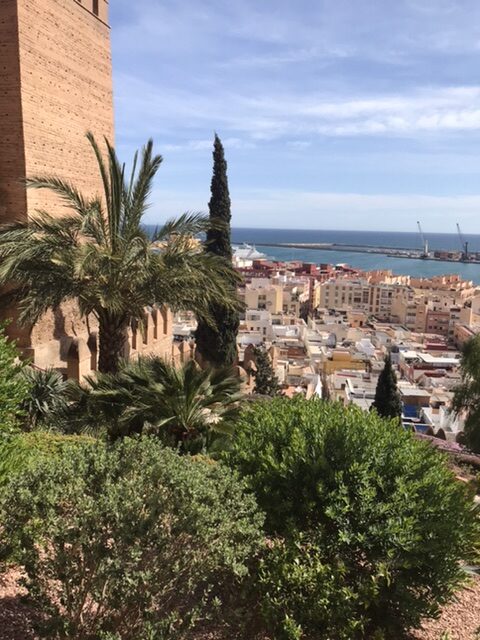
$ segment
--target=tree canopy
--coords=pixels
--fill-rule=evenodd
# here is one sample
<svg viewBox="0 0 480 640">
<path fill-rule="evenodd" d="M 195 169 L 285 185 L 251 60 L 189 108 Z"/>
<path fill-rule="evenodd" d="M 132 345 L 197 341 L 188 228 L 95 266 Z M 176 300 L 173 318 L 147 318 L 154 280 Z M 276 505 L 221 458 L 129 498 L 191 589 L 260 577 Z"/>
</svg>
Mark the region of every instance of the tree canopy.
<svg viewBox="0 0 480 640">
<path fill-rule="evenodd" d="M 465 444 L 475 452 L 480 454 L 480 335 L 479 334 L 465 344 L 463 351 L 461 361 L 461 370 L 462 382 L 455 390 L 453 405 L 454 411 L 458 414 L 462 412 L 466 412 L 465 429 Z"/>
<path fill-rule="evenodd" d="M 226 264 L 231 264 L 232 258 L 231 235 L 231 203 L 228 184 L 227 167 L 223 146 L 219 137 L 215 134 L 213 157 L 213 173 L 211 185 L 211 198 L 209 204 L 209 214 L 212 227 L 207 233 L 206 251 L 224 260 Z M 234 364 L 237 358 L 237 348 L 236 341 L 239 325 L 239 315 L 237 309 L 226 306 L 219 300 L 213 302 L 210 308 L 210 312 L 215 319 L 215 324 L 207 322 L 200 314 L 196 337 L 197 348 L 203 359 L 214 366 L 230 366 Z M 236 296 L 236 284 L 233 280 L 229 285 L 230 295 Z"/>
<path fill-rule="evenodd" d="M 375 398 L 372 407 L 381 417 L 393 419 L 402 417 L 402 403 L 397 385 L 397 378 L 392 366 L 391 357 L 388 355 L 385 359 L 385 364 L 383 369 L 379 376 L 375 394 Z"/>
<path fill-rule="evenodd" d="M 111 144 L 106 140 L 106 160 L 93 135 L 88 134 L 103 186 L 103 195 L 87 198 L 75 186 L 56 177 L 33 177 L 28 180 L 29 187 L 53 191 L 66 205 L 67 213 L 59 218 L 45 212 L 38 212 L 31 220 L 4 226 L 0 231 L 0 285 L 11 284 L 9 296 L 19 306 L 21 322 L 34 324 L 48 309 L 55 309 L 68 300 L 76 300 L 83 316 L 95 316 L 99 326 L 99 371 L 114 372 L 125 353 L 128 328 L 132 325 L 144 326 L 146 306 L 167 304 L 176 309 L 185 308 L 200 314 L 213 325 L 216 319 L 210 311 L 213 304 L 221 301 L 225 309 L 232 310 L 238 306 L 230 285 L 235 277 L 231 265 L 217 255 L 191 242 L 192 236 L 211 230 L 212 223 L 201 215 L 184 215 L 158 228 L 151 239 L 141 223 L 147 209 L 154 178 L 162 162 L 162 156 L 153 154 L 153 141 L 148 141 L 140 155 L 135 155 L 129 177 Z M 152 251 L 152 240 L 158 242 L 159 250 Z"/>
<path fill-rule="evenodd" d="M 262 347 L 255 347 L 254 354 L 256 369 L 253 373 L 255 380 L 255 385 L 254 392 L 259 395 L 274 396 L 278 395 L 280 391 L 280 386 L 278 378 L 275 374 L 270 356 L 265 347 L 261 346 Z"/>
</svg>

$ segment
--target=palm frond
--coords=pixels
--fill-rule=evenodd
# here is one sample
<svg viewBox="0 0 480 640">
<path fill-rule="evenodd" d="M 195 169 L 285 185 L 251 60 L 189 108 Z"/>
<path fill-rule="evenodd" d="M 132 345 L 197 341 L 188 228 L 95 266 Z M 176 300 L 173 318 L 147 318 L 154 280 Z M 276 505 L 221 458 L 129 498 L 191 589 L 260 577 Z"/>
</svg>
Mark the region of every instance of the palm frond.
<svg viewBox="0 0 480 640">
<path fill-rule="evenodd" d="M 153 141 L 151 138 L 142 150 L 142 158 L 138 175 L 133 171 L 129 188 L 128 189 L 127 208 L 129 225 L 136 229 L 140 224 L 142 216 L 148 208 L 148 199 L 151 194 L 153 180 L 163 160 L 162 155 L 153 155 Z"/>
<path fill-rule="evenodd" d="M 75 210 L 79 215 L 84 215 L 88 208 L 88 200 L 83 197 L 79 190 L 74 187 L 71 183 L 54 176 L 34 176 L 26 180 L 26 185 L 28 188 L 43 189 L 47 189 L 56 193 L 64 202 L 66 206 Z"/>
<path fill-rule="evenodd" d="M 87 132 L 86 136 L 94 152 L 97 162 L 98 167 L 103 185 L 104 192 L 103 195 L 105 198 L 105 203 L 107 211 L 111 209 L 111 191 L 109 175 L 102 154 L 94 136 L 92 132 Z"/>
<path fill-rule="evenodd" d="M 187 237 L 192 238 L 201 233 L 206 233 L 211 225 L 209 217 L 201 213 L 195 213 L 187 212 L 174 219 L 168 220 L 165 224 L 155 230 L 152 237 L 152 242 L 158 242 L 167 241 L 177 237 Z"/>
<path fill-rule="evenodd" d="M 160 251 L 151 251 L 151 242 L 140 221 L 147 207 L 154 177 L 162 161 L 161 156 L 154 154 L 152 140 L 148 141 L 140 155 L 135 155 L 131 175 L 125 179 L 125 166 L 121 164 L 112 145 L 105 139 L 105 154 L 91 133 L 86 135 L 94 153 L 105 192 L 91 199 L 86 198 L 74 186 L 58 178 L 38 177 L 30 179 L 29 185 L 36 188 L 48 188 L 58 194 L 70 208 L 70 212 L 59 218 L 42 210 L 28 221 L 0 228 L 0 285 L 10 284 L 11 297 L 19 306 L 23 322 L 34 322 L 49 309 L 55 309 L 67 300 L 76 300 L 83 315 L 95 314 L 102 332 L 116 331 L 119 346 L 110 366 L 115 369 L 122 352 L 121 344 L 125 337 L 125 328 L 134 323 L 144 327 L 146 306 L 169 305 L 174 309 L 189 309 L 213 325 L 216 319 L 211 314 L 212 302 L 229 309 L 242 308 L 234 292 L 238 277 L 227 261 L 204 250 L 204 246 L 193 243 L 192 239 L 212 228 L 212 222 L 202 214 L 188 213 L 168 222 L 155 232 L 154 239 L 164 243 Z M 105 352 L 100 343 L 100 358 L 106 371 Z"/>
<path fill-rule="evenodd" d="M 149 425 L 165 442 L 174 446 L 201 448 L 214 441 L 212 434 L 231 435 L 235 418 L 238 414 L 239 404 L 243 396 L 240 390 L 240 381 L 230 368 L 219 371 L 201 369 L 192 361 L 179 368 L 155 356 L 147 356 L 130 363 L 125 363 L 116 375 L 100 374 L 95 378 L 88 378 L 88 387 L 83 389 L 77 396 L 88 409 L 85 414 L 100 416 L 101 424 L 108 424 L 111 437 L 117 437 L 134 432 L 140 432 Z"/>
</svg>

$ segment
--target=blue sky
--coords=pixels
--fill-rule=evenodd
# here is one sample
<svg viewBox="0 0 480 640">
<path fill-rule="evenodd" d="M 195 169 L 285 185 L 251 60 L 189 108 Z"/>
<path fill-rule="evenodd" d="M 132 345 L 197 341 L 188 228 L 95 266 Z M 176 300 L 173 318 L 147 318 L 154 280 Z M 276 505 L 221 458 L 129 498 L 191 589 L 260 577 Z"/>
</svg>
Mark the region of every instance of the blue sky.
<svg viewBox="0 0 480 640">
<path fill-rule="evenodd" d="M 421 219 L 426 232 L 454 232 L 458 220 L 466 233 L 480 233 L 480 1 L 474 0 L 134 0 L 114 0 L 111 5 L 117 149 L 125 159 L 150 136 L 164 158 L 147 221 L 155 223 L 185 211 L 205 211 L 210 193 L 212 132 L 217 131 L 223 140 L 228 160 L 234 226 L 416 231 L 416 219 Z"/>
</svg>

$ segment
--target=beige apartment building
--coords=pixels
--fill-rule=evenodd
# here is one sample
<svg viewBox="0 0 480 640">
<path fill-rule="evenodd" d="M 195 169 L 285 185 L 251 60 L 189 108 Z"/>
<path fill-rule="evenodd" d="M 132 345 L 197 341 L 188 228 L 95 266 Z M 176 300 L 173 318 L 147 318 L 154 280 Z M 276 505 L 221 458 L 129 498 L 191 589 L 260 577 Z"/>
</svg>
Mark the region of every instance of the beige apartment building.
<svg viewBox="0 0 480 640">
<path fill-rule="evenodd" d="M 267 310 L 271 313 L 279 313 L 283 311 L 283 291 L 281 285 L 273 285 L 269 279 L 258 278 L 253 280 L 245 285 L 245 290 L 239 294 L 244 302 L 247 309 Z"/>
<path fill-rule="evenodd" d="M 445 293 L 439 294 L 432 290 L 428 295 L 424 292 L 420 295 L 418 291 L 408 288 L 395 296 L 392 306 L 392 318 L 410 330 L 419 333 L 429 333 L 438 334 L 453 340 L 455 325 L 461 321 L 464 304 L 457 303 L 458 297 L 453 292 L 449 295 Z"/>
<path fill-rule="evenodd" d="M 388 320 L 392 314 L 392 305 L 397 285 L 391 285 L 383 283 L 371 283 L 366 280 L 332 279 L 320 285 L 319 307 L 328 309 L 351 310 L 362 311 L 369 315 L 373 315 L 380 319 Z"/>
<path fill-rule="evenodd" d="M 426 315 L 427 311 L 425 303 L 424 296 L 420 299 L 415 297 L 415 292 L 409 287 L 396 290 L 392 303 L 392 319 L 399 324 L 414 332 L 421 333 L 425 331 Z"/>
<path fill-rule="evenodd" d="M 453 340 L 455 325 L 461 322 L 468 324 L 480 324 L 480 296 L 474 297 L 478 291 L 470 281 L 463 281 L 457 276 L 441 276 L 428 279 L 416 279 L 409 276 L 393 276 L 388 272 L 379 271 L 365 274 L 366 278 L 356 279 L 342 278 L 332 279 L 318 286 L 318 307 L 352 312 L 360 312 L 388 322 L 396 322 L 415 332 L 437 333 Z"/>
<path fill-rule="evenodd" d="M 409 286 L 416 290 L 425 291 L 434 291 L 440 294 L 442 292 L 454 299 L 457 304 L 468 300 L 474 296 L 476 292 L 476 288 L 472 281 L 463 281 L 459 275 L 451 274 L 452 275 L 435 276 L 431 278 L 415 278 L 409 277 Z"/>
<path fill-rule="evenodd" d="M 2 142 L 0 157 L 0 223 L 27 219 L 42 209 L 59 216 L 66 212 L 60 201 L 46 190 L 25 190 L 24 181 L 27 176 L 52 175 L 73 183 L 87 198 L 103 192 L 93 153 L 84 135 L 91 130 L 101 143 L 104 136 L 114 142 L 114 124 L 110 30 L 108 19 L 108 0 L 0 0 L 0 74 L 2 89 L 0 96 L 0 134 Z M 34 328 L 24 328 L 13 322 L 8 329 L 24 352 L 39 367 L 55 367 L 72 377 L 80 377 L 96 367 L 96 334 L 93 319 L 89 327 L 73 303 L 45 316 Z M 163 355 L 171 351 L 171 318 L 168 311 L 152 310 L 148 313 L 146 341 L 133 340 L 129 351 L 136 352 L 151 348 Z M 0 318 L 15 318 L 15 309 L 0 309 Z"/>
<path fill-rule="evenodd" d="M 454 328 L 454 341 L 456 345 L 459 349 L 463 347 L 468 341 L 480 333 L 480 324 L 475 326 L 469 326 L 462 323 L 457 323 Z"/>
<path fill-rule="evenodd" d="M 274 282 L 267 278 L 254 278 L 249 282 L 240 290 L 239 294 L 247 309 L 266 310 L 273 314 L 284 313 L 299 316 L 302 304 L 308 302 L 310 294 L 309 287 L 309 282 L 296 282 L 292 281 L 280 282 Z"/>
</svg>

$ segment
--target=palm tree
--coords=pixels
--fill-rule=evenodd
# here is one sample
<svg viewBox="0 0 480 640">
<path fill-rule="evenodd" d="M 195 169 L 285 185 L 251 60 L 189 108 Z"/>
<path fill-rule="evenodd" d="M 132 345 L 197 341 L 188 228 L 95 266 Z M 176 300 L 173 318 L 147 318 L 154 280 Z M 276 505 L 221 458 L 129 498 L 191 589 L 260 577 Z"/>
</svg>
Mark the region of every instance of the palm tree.
<svg viewBox="0 0 480 640">
<path fill-rule="evenodd" d="M 70 415 L 84 416 L 83 429 L 92 430 L 99 424 L 105 426 L 111 440 L 145 431 L 158 434 L 166 444 L 192 453 L 211 448 L 222 436 L 231 435 L 234 421 L 238 414 L 240 401 L 243 395 L 240 391 L 241 382 L 231 369 L 202 369 L 192 360 L 181 367 L 177 367 L 155 356 L 147 356 L 126 364 L 115 374 L 102 374 L 85 378 L 86 385 L 72 384 L 70 396 L 73 401 L 69 411 Z"/>
<path fill-rule="evenodd" d="M 461 412 L 466 412 L 467 416 L 465 422 L 465 434 L 466 444 L 475 452 L 480 453 L 480 335 L 477 335 L 466 343 L 463 350 L 460 367 L 462 382 L 455 390 L 453 405 L 453 410 L 457 415 Z"/>
<path fill-rule="evenodd" d="M 22 409 L 26 415 L 28 429 L 35 429 L 39 423 L 44 423 L 50 420 L 55 421 L 57 415 L 62 413 L 66 407 L 66 394 L 67 384 L 58 371 L 51 369 L 43 370 L 30 367 L 26 367 L 22 370 L 22 374 L 29 388 L 29 393 L 22 405 Z"/>
<path fill-rule="evenodd" d="M 85 198 L 73 185 L 54 177 L 37 177 L 27 180 L 29 187 L 50 189 L 58 195 L 71 211 L 58 219 L 42 211 L 31 220 L 4 226 L 0 231 L 0 285 L 11 284 L 9 297 L 19 306 L 21 323 L 34 324 L 48 309 L 55 309 L 68 299 L 76 300 L 83 315 L 96 317 L 99 327 L 99 371 L 115 372 L 125 352 L 128 326 L 143 326 L 146 306 L 166 304 L 174 308 L 185 308 L 211 319 L 209 310 L 213 302 L 221 302 L 228 308 L 237 308 L 238 302 L 233 299 L 230 286 L 226 286 L 234 276 L 231 266 L 191 242 L 191 238 L 211 228 L 212 224 L 207 217 L 186 214 L 158 229 L 152 238 L 163 248 L 156 252 L 152 251 L 150 238 L 141 224 L 151 190 L 153 179 L 162 161 L 162 157 L 154 154 L 151 139 L 142 150 L 140 162 L 136 153 L 131 174 L 128 179 L 113 147 L 106 140 L 107 162 L 104 158 L 92 134 L 87 134 L 94 152 L 103 186 L 103 197 Z"/>
</svg>

